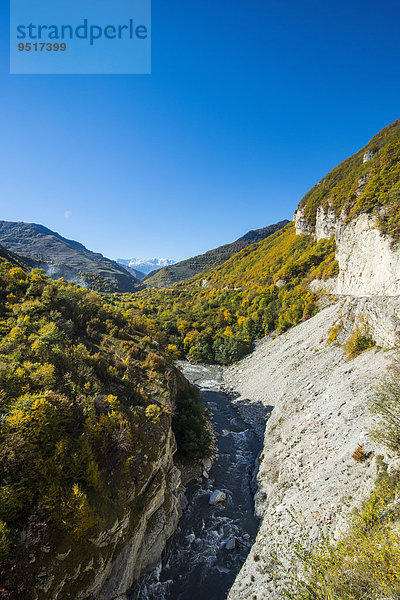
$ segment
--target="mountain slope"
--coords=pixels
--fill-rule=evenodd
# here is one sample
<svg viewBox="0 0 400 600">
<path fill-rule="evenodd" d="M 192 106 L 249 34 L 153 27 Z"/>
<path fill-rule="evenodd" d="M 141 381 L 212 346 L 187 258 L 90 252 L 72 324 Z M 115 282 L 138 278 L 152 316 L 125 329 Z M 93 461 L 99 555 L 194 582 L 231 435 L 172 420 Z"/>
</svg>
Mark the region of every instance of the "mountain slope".
<svg viewBox="0 0 400 600">
<path fill-rule="evenodd" d="M 177 447 L 182 460 L 191 461 L 206 457 L 210 440 L 205 413 L 198 393 L 162 355 L 162 337 L 138 315 L 123 315 L 111 307 L 106 297 L 63 281 L 52 282 L 42 271 L 27 273 L 4 261 L 0 269 L 0 595 L 3 600 L 88 598 L 111 599 L 125 593 L 142 571 L 158 562 L 166 540 L 176 527 L 180 509 L 180 474 L 172 460 Z"/>
<path fill-rule="evenodd" d="M 140 286 L 140 282 L 117 263 L 87 249 L 77 241 L 69 240 L 41 225 L 30 223 L 0 221 L 0 242 L 9 250 L 43 262 L 42 266 L 53 279 L 61 278 L 78 283 L 95 290 L 107 292 L 124 292 L 133 291 Z"/>
<path fill-rule="evenodd" d="M 316 290 L 328 289 L 333 293 L 361 296 L 399 297 L 400 293 L 400 250 L 396 243 L 400 236 L 400 120 L 381 131 L 362 149 L 333 170 L 303 198 L 295 215 L 295 222 L 265 239 L 242 249 L 216 267 L 162 291 L 145 291 L 136 298 L 136 304 L 166 332 L 171 342 L 171 352 L 194 360 L 229 363 L 239 359 L 249 350 L 251 341 L 273 331 L 282 332 L 315 314 L 317 310 Z M 377 308 L 362 305 L 362 310 L 375 340 L 392 339 L 400 335 L 400 315 L 395 307 Z M 146 280 L 150 285 L 158 274 Z"/>
<path fill-rule="evenodd" d="M 309 280 L 322 278 L 327 279 L 337 272 L 334 262 L 334 243 L 325 240 L 318 244 L 308 238 L 298 238 L 293 223 L 289 223 L 286 227 L 266 239 L 240 251 L 218 267 L 207 273 L 205 282 L 201 275 L 191 279 L 187 283 L 192 286 L 200 286 L 221 288 L 247 288 L 273 285 L 277 283 L 279 287 L 293 286 L 301 283 L 305 277 Z"/>
<path fill-rule="evenodd" d="M 137 279 L 141 281 L 142 280 L 146 277 L 146 273 L 143 272 L 129 266 L 130 265 L 124 264 L 119 258 L 117 261 L 118 265 L 119 264 L 130 274 Z"/>
<path fill-rule="evenodd" d="M 186 280 L 198 274 L 216 267 L 222 264 L 232 256 L 244 248 L 266 238 L 286 226 L 289 221 L 285 220 L 264 228 L 250 231 L 239 239 L 232 243 L 224 245 L 200 255 L 194 257 L 180 262 L 172 266 L 169 266 L 150 274 L 145 281 L 148 286 L 157 288 L 168 287 L 178 282 Z"/>
<path fill-rule="evenodd" d="M 342 163 L 331 172 L 303 198 L 294 216 L 297 234 L 311 234 L 318 240 L 334 236 L 336 244 L 336 257 L 339 267 L 338 279 L 330 286 L 332 293 L 366 297 L 371 296 L 400 296 L 400 119 L 381 131 L 360 151 Z"/>
<path fill-rule="evenodd" d="M 5 262 L 9 263 L 13 266 L 22 268 L 24 271 L 28 271 L 32 268 L 41 267 L 42 263 L 33 259 L 20 255 L 8 250 L 4 247 L 0 245 L 0 264 Z"/>
<path fill-rule="evenodd" d="M 334 240 L 322 240 L 318 243 L 310 236 L 297 236 L 292 222 L 282 230 L 262 241 L 245 248 L 215 269 L 169 288 L 147 290 L 127 297 L 127 303 L 136 307 L 166 333 L 170 341 L 169 350 L 173 358 L 185 356 L 194 361 L 228 364 L 238 360 L 251 350 L 251 341 L 274 331 L 281 333 L 296 324 L 309 318 L 317 312 L 317 297 L 308 288 L 308 282 L 315 279 L 327 279 L 337 274 Z"/>
<path fill-rule="evenodd" d="M 297 213 L 297 220 L 304 220 L 305 230 L 309 233 L 314 232 L 319 208 L 332 209 L 336 217 L 341 217 L 348 222 L 360 214 L 367 213 L 376 217 L 380 229 L 383 233 L 391 235 L 397 241 L 400 237 L 400 119 L 385 128 L 370 140 L 366 146 L 340 164 L 328 174 L 307 193 L 301 201 Z"/>
</svg>

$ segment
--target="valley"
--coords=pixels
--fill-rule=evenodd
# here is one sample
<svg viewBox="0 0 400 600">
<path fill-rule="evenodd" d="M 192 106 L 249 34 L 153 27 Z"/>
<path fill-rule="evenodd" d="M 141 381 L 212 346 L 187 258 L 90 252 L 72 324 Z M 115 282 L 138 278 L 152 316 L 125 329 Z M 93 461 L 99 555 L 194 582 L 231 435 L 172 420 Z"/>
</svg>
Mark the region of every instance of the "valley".
<svg viewBox="0 0 400 600">
<path fill-rule="evenodd" d="M 39 225 L 1 221 L 0 227 L 0 305 L 0 582 L 3 600 L 209 600 L 327 600 L 397 600 L 400 590 L 398 517 L 400 458 L 400 369 L 397 356 L 400 337 L 400 254 L 399 245 L 400 120 L 394 122 L 323 178 L 300 202 L 291 223 L 285 221 L 248 233 L 235 242 L 175 265 L 168 265 L 141 282 L 124 267 Z M 222 502 L 209 505 L 214 491 Z"/>
<path fill-rule="evenodd" d="M 261 449 L 261 440 L 250 426 L 246 424 L 221 390 L 221 372 L 218 368 L 181 364 L 182 371 L 189 380 L 199 386 L 204 404 L 211 412 L 213 425 L 217 434 L 217 456 L 210 470 L 196 480 L 188 482 L 185 494 L 185 509 L 176 532 L 167 544 L 162 560 L 155 570 L 144 577 L 128 596 L 128 600 L 168 600 L 184 598 L 200 600 L 206 596 L 213 600 L 225 597 L 244 561 L 255 538 L 259 523 L 254 514 L 253 496 L 257 457 Z M 218 505 L 209 505 L 214 490 L 219 490 L 226 494 L 226 499 Z"/>
</svg>

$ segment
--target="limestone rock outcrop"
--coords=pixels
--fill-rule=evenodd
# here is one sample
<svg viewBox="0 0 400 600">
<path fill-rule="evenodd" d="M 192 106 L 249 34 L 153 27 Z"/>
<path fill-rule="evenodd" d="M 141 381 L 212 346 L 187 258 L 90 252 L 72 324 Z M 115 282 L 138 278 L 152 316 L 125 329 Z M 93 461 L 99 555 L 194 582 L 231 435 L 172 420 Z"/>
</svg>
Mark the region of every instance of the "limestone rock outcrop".
<svg viewBox="0 0 400 600">
<path fill-rule="evenodd" d="M 388 236 L 381 233 L 374 218 L 365 213 L 348 222 L 342 216 L 338 218 L 332 208 L 319 207 L 314 231 L 308 222 L 301 208 L 297 210 L 294 217 L 297 233 L 312 235 L 318 240 L 335 236 L 337 249 L 335 254 L 339 264 L 339 274 L 334 292 L 345 295 L 378 297 L 376 296 L 394 297 L 400 295 L 400 249 L 393 244 L 393 240 Z"/>
</svg>

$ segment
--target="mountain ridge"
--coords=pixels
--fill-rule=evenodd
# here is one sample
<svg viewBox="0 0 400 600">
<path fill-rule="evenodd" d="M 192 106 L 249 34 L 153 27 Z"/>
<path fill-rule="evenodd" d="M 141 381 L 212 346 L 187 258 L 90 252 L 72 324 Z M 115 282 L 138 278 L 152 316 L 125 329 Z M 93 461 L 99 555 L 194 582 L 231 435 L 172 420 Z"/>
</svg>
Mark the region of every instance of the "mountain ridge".
<svg viewBox="0 0 400 600">
<path fill-rule="evenodd" d="M 62 278 L 92 289 L 105 292 L 128 292 L 140 288 L 141 284 L 136 278 L 120 265 L 98 253 L 92 252 L 79 242 L 65 238 L 59 234 L 42 225 L 33 223 L 0 221 L 0 243 L 8 250 L 41 262 L 41 267 L 45 269 L 53 279 Z"/>
<path fill-rule="evenodd" d="M 191 278 L 201 273 L 214 268 L 220 265 L 244 248 L 252 244 L 265 239 L 288 224 L 289 220 L 283 220 L 276 223 L 260 229 L 251 230 L 233 242 L 218 247 L 201 254 L 161 269 L 155 272 L 149 274 L 145 281 L 148 286 L 160 288 L 161 287 L 169 287 L 174 284 Z"/>
</svg>

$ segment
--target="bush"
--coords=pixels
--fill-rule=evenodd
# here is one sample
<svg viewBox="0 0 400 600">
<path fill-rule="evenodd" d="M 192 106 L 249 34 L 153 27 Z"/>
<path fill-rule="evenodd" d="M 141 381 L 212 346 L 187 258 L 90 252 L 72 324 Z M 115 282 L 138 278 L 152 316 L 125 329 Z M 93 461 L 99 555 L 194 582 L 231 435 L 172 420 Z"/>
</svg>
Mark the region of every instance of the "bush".
<svg viewBox="0 0 400 600">
<path fill-rule="evenodd" d="M 61 501 L 61 507 L 62 521 L 67 528 L 73 533 L 76 538 L 81 538 L 85 533 L 87 531 L 93 527 L 96 521 L 94 511 L 89 503 L 86 495 L 79 486 L 78 484 L 74 484 L 71 491 L 67 495 L 65 499 Z"/>
<path fill-rule="evenodd" d="M 163 411 L 162 410 L 158 405 L 152 404 L 148 406 L 147 405 L 145 412 L 146 418 L 153 422 L 154 423 L 158 423 L 160 420 L 161 415 Z"/>
<path fill-rule="evenodd" d="M 218 338 L 215 342 L 213 346 L 216 362 L 220 364 L 227 365 L 237 361 L 244 357 L 251 349 L 251 344 L 249 341 L 234 337 L 225 337 L 223 338 Z"/>
<path fill-rule="evenodd" d="M 0 560 L 4 560 L 8 555 L 10 550 L 11 542 L 11 532 L 7 526 L 4 522 L 0 520 Z"/>
<path fill-rule="evenodd" d="M 360 325 L 355 328 L 345 347 L 345 352 L 349 360 L 354 358 L 366 350 L 371 348 L 376 345 L 371 335 L 369 334 L 367 326 L 363 325 Z"/>
<path fill-rule="evenodd" d="M 195 388 L 192 388 L 192 393 L 182 392 L 178 395 L 176 413 L 173 418 L 172 425 L 176 440 L 178 451 L 178 455 L 181 461 L 189 463 L 209 456 L 211 452 L 212 442 L 206 411 L 201 401 L 199 393 Z"/>
<path fill-rule="evenodd" d="M 342 321 L 340 321 L 336 324 L 335 324 L 329 329 L 327 343 L 330 344 L 334 343 L 336 341 L 339 334 L 343 327 L 343 325 Z"/>
<path fill-rule="evenodd" d="M 399 361 L 395 361 L 391 367 L 387 376 L 381 382 L 371 402 L 371 410 L 377 417 L 377 422 L 374 429 L 371 433 L 378 443 L 382 443 L 395 452 L 400 454 L 400 365 Z"/>
<path fill-rule="evenodd" d="M 362 462 L 366 460 L 367 459 L 367 455 L 364 450 L 363 446 L 359 444 L 358 446 L 352 455 L 352 458 L 357 462 Z"/>
</svg>

